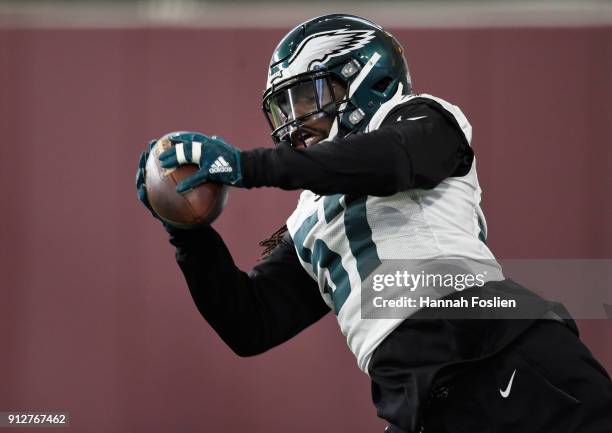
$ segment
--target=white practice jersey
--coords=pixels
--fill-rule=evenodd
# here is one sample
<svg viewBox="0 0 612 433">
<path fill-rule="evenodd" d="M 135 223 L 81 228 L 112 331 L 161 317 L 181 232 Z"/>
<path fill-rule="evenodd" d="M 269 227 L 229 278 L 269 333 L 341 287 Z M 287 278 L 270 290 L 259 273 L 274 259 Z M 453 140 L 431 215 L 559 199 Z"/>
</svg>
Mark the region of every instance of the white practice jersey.
<svg viewBox="0 0 612 433">
<path fill-rule="evenodd" d="M 486 222 L 480 207 L 481 193 L 474 160 L 468 173 L 461 177 L 449 177 L 432 189 L 413 189 L 385 197 L 368 196 L 353 198 L 342 195 L 319 196 L 310 191 L 302 191 L 296 208 L 286 223 L 304 269 L 317 281 L 323 298 L 336 314 L 342 332 L 361 369 L 367 373 L 371 355 L 380 342 L 400 324 L 404 318 L 384 319 L 363 319 L 361 313 L 361 283 L 377 269 L 371 264 L 390 259 L 416 259 L 465 258 L 489 261 L 494 264 L 498 272 L 490 272 L 485 280 L 500 280 L 504 277 L 491 252 L 482 239 L 486 236 Z M 431 95 L 419 94 L 396 97 L 382 105 L 369 124 L 367 131 L 376 130 L 390 111 L 397 106 L 417 97 L 432 99 L 453 115 L 470 144 L 472 135 L 471 125 L 458 107 Z M 370 259 L 376 256 L 380 261 Z"/>
</svg>

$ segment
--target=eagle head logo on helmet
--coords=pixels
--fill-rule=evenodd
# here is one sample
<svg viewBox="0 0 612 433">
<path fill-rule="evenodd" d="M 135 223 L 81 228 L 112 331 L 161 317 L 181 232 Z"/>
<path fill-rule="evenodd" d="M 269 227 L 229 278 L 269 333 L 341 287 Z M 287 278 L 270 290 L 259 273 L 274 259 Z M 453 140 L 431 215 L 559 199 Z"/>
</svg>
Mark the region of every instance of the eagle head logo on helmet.
<svg viewBox="0 0 612 433">
<path fill-rule="evenodd" d="M 303 40 L 295 51 L 286 62 L 281 63 L 274 74 L 271 73 L 273 68 L 270 68 L 270 73 L 268 83 L 268 87 L 284 75 L 287 77 L 294 76 L 300 73 L 317 69 L 324 67 L 325 63 L 332 58 L 344 55 L 351 51 L 362 47 L 374 38 L 373 31 L 363 30 L 353 30 L 341 29 L 337 30 L 327 31 L 314 34 Z"/>
</svg>

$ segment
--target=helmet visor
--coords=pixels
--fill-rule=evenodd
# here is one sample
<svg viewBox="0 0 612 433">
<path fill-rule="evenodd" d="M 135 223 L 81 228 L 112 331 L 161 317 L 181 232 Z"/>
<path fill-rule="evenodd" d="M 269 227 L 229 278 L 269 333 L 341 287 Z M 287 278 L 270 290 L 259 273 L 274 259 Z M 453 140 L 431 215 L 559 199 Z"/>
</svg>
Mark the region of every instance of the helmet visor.
<svg viewBox="0 0 612 433">
<path fill-rule="evenodd" d="M 301 121 L 315 114 L 330 108 L 330 104 L 335 102 L 332 88 L 328 76 L 318 77 L 307 76 L 281 87 L 264 98 L 263 108 L 273 131 L 273 135 L 275 139 L 281 139 L 288 131 L 289 126 L 295 126 Z"/>
</svg>

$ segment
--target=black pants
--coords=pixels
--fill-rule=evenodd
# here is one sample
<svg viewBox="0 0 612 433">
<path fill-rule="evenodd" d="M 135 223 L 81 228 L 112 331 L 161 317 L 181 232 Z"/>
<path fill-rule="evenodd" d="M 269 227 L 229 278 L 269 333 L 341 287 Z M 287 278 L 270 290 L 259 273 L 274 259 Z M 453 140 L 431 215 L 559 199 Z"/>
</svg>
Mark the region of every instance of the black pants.
<svg viewBox="0 0 612 433">
<path fill-rule="evenodd" d="M 469 364 L 446 385 L 429 394 L 429 400 L 420 407 L 422 414 L 417 425 L 407 426 L 390 426 L 389 431 L 422 431 L 426 433 L 503 433 L 507 432 L 520 433 L 607 433 L 612 432 L 612 383 L 607 373 L 570 328 L 556 321 L 540 320 L 534 323 L 514 341 L 496 354 Z M 402 403 L 390 392 L 373 383 L 373 391 L 378 392 L 378 409 L 401 421 L 402 417 L 397 411 L 412 410 L 409 403 L 402 408 Z"/>
</svg>

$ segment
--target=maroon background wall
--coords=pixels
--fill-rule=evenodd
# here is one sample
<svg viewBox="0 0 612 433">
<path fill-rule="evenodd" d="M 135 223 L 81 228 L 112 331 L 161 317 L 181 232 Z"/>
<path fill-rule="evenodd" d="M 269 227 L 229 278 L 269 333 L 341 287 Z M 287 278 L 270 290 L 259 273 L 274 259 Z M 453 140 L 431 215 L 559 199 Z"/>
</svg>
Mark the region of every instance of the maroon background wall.
<svg viewBox="0 0 612 433">
<path fill-rule="evenodd" d="M 359 372 L 331 315 L 282 346 L 254 359 L 238 359 L 225 347 L 197 313 L 180 274 L 164 231 L 137 202 L 133 183 L 137 157 L 147 140 L 172 130 L 192 129 L 215 133 L 244 148 L 269 145 L 268 130 L 259 107 L 268 57 L 283 30 L 192 30 L 180 29 L 85 30 L 0 30 L 0 219 L 0 410 L 67 410 L 73 416 L 70 431 L 105 432 L 376 432 L 383 428 L 370 403 L 368 378 Z M 395 30 L 405 47 L 417 88 L 460 104 L 472 123 L 492 249 L 503 258 L 611 258 L 612 122 L 609 105 L 612 98 L 612 27 L 582 29 Z M 253 266 L 258 255 L 257 242 L 281 224 L 292 208 L 297 194 L 268 189 L 253 191 L 232 191 L 227 209 L 216 224 L 242 268 Z M 611 321 L 579 321 L 584 339 L 608 370 L 612 370 Z"/>
</svg>

